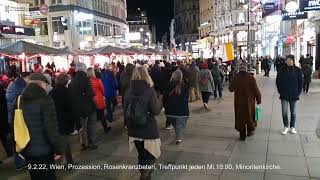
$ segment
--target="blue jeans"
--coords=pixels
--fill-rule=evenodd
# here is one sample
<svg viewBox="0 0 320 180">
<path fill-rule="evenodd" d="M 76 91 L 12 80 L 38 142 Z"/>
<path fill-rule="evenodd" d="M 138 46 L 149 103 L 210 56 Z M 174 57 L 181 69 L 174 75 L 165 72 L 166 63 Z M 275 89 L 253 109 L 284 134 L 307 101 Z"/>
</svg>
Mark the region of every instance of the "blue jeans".
<svg viewBox="0 0 320 180">
<path fill-rule="evenodd" d="M 218 94 L 217 96 L 217 91 L 218 91 L 220 99 L 222 97 L 222 93 L 223 89 L 222 81 L 220 80 L 214 80 L 215 88 L 214 93 L 214 97 L 217 98 Z"/>
<path fill-rule="evenodd" d="M 182 140 L 183 135 L 187 122 L 188 117 L 167 117 L 167 120 L 172 123 L 173 126 L 175 130 L 176 136 L 176 140 Z"/>
<path fill-rule="evenodd" d="M 288 107 L 290 106 L 291 121 L 290 122 L 290 128 L 295 128 L 296 118 L 296 107 L 297 101 L 293 101 L 281 100 L 282 112 L 283 122 L 285 127 L 289 127 L 288 116 Z"/>
</svg>

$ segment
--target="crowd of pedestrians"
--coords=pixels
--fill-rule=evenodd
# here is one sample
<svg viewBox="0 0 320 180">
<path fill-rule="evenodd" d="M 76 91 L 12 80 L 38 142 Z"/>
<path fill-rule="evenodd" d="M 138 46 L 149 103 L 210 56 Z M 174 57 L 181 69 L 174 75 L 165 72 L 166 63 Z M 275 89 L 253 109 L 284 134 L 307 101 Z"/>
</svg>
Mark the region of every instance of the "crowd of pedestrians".
<svg viewBox="0 0 320 180">
<path fill-rule="evenodd" d="M 133 64 L 105 64 L 101 70 L 98 66 L 88 68 L 84 63 L 72 63 L 68 73 L 56 73 L 51 64 L 47 65 L 48 72 L 37 69 L 35 73 L 21 73 L 12 66 L 8 74 L 12 81 L 7 87 L 0 83 L 1 115 L 0 138 L 8 157 L 14 156 L 17 171 L 29 164 L 52 164 L 64 155 L 67 164 L 74 164 L 71 148 L 70 135 L 80 133 L 79 150 L 88 151 L 97 149 L 96 135 L 97 121 L 100 122 L 105 133 L 111 132 L 111 123 L 115 120 L 114 113 L 120 103 L 122 105 L 124 126 L 127 130 L 130 151 L 135 147 L 138 152 L 138 165 L 152 165 L 161 156 L 161 144 L 156 116 L 160 114 L 163 107 L 166 118 L 166 129 L 174 129 L 176 146 L 182 143 L 189 116 L 189 103 L 202 99 L 204 109 L 209 110 L 209 102 L 211 96 L 222 99 L 225 83 L 230 80 L 229 90 L 235 93 L 234 105 L 235 109 L 235 129 L 239 132 L 241 141 L 245 141 L 246 137 L 252 136 L 257 126 L 255 115 L 256 104 L 261 105 L 261 94 L 253 74 L 248 69 L 248 64 L 241 62 L 223 65 L 220 59 L 211 59 L 203 61 L 176 62 L 158 61 L 152 66 L 138 61 Z M 295 126 L 295 105 L 303 88 L 308 93 L 309 84 L 306 80 L 306 75 L 310 76 L 310 69 L 307 61 L 303 61 L 303 70 L 293 65 L 294 57 L 289 55 L 286 60 L 276 65 L 278 71 L 277 84 L 282 106 L 284 127 L 283 135 L 287 133 L 289 129 L 287 111 L 290 104 L 291 114 L 291 133 L 296 133 Z M 14 111 L 18 106 L 22 109 L 25 121 L 30 134 L 30 141 L 21 154 L 15 152 L 13 140 L 14 130 Z M 56 179 L 54 169 L 49 169 L 41 172 L 34 169 L 29 169 L 31 179 Z M 151 179 L 152 169 L 140 169 L 141 179 Z M 271 66 L 270 59 L 264 59 L 265 73 L 268 77 Z M 118 97 L 122 97 L 122 102 Z"/>
</svg>

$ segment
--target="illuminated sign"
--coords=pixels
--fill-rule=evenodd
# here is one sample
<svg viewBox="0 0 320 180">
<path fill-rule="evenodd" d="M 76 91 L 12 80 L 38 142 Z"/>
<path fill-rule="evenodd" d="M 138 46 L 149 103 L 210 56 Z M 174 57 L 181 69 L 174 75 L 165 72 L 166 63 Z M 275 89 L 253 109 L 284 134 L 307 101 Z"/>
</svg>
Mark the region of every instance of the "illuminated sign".
<svg viewBox="0 0 320 180">
<path fill-rule="evenodd" d="M 291 20 L 304 19 L 308 19 L 308 13 L 306 12 L 302 12 L 298 11 L 293 13 L 289 13 L 285 11 L 282 11 L 282 20 L 285 21 Z"/>
<path fill-rule="evenodd" d="M 319 11 L 320 9 L 320 0 L 300 0 L 300 7 L 301 11 Z"/>
<path fill-rule="evenodd" d="M 9 34 L 20 35 L 35 36 L 35 30 L 32 28 L 26 28 L 17 26 L 13 26 L 1 25 L 0 28 L 0 32 L 3 34 Z"/>
</svg>

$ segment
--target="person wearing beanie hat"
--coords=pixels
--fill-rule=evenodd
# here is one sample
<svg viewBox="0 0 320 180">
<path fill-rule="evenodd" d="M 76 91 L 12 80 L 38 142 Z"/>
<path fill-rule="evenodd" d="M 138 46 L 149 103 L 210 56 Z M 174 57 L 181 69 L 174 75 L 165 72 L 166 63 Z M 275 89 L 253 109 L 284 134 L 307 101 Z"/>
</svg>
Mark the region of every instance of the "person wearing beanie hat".
<svg viewBox="0 0 320 180">
<path fill-rule="evenodd" d="M 247 68 L 245 64 L 241 64 L 239 67 L 239 72 L 231 81 L 229 87 L 229 92 L 235 92 L 234 98 L 235 118 L 235 128 L 240 134 L 240 140 L 245 142 L 246 137 L 253 136 L 257 123 L 254 117 L 255 117 L 256 101 L 259 106 L 261 103 L 261 94 L 255 79 L 252 75 L 247 72 Z"/>
<path fill-rule="evenodd" d="M 57 131 L 58 123 L 57 113 L 54 102 L 51 97 L 47 94 L 46 89 L 49 82 L 47 78 L 43 74 L 39 73 L 33 73 L 30 77 L 28 84 L 22 93 L 20 101 L 18 100 L 14 105 L 15 108 L 17 105 L 22 104 L 20 107 L 23 112 L 23 116 L 29 132 L 30 136 L 30 140 L 27 147 L 23 150 L 24 154 L 27 164 L 41 164 L 45 167 L 49 167 L 50 165 L 55 164 L 55 158 L 54 154 L 56 154 L 56 157 L 60 157 L 60 159 L 64 149 L 64 140 L 62 135 Z M 32 180 L 45 179 L 56 179 L 55 170 L 51 168 L 44 169 L 42 170 L 30 168 L 29 173 Z M 17 129 L 14 129 L 15 132 Z"/>
<path fill-rule="evenodd" d="M 296 134 L 297 132 L 295 128 L 296 122 L 296 105 L 303 88 L 303 74 L 301 69 L 295 66 L 294 61 L 294 56 L 292 55 L 288 55 L 287 58 L 286 62 L 286 66 L 281 69 L 277 75 L 276 81 L 277 89 L 280 95 L 281 104 L 282 108 L 282 114 L 284 126 L 284 130 L 282 131 L 282 135 L 286 135 L 289 131 L 288 110 L 289 104 L 290 106 L 291 116 L 290 127 L 290 131 L 292 134 Z"/>
</svg>

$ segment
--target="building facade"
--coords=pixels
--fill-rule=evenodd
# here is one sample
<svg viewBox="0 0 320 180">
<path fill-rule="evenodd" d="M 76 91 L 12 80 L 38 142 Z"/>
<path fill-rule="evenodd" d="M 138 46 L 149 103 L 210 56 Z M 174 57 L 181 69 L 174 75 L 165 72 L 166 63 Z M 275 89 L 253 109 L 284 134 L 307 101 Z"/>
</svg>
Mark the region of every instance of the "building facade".
<svg viewBox="0 0 320 180">
<path fill-rule="evenodd" d="M 178 47 L 178 49 L 188 51 L 191 53 L 197 54 L 198 53 L 198 49 L 193 49 L 194 46 L 197 45 L 198 35 L 198 28 L 200 24 L 199 14 L 200 14 L 199 4 L 199 0 L 174 0 L 174 8 L 175 30 L 175 38 L 176 44 Z"/>
<path fill-rule="evenodd" d="M 128 14 L 128 16 L 127 21 L 129 25 L 129 31 L 128 38 L 132 46 L 134 46 L 142 48 L 151 46 L 153 39 L 152 31 L 150 29 L 146 12 L 138 10 L 137 12 L 135 11 Z"/>
<path fill-rule="evenodd" d="M 31 1 L 23 0 L 15 0 L 17 1 L 9 0 L 1 0 L 0 3 L 0 45 L 2 45 L 14 42 L 21 40 L 30 41 L 34 40 L 35 36 L 35 31 L 33 28 L 29 28 L 25 26 L 24 19 L 24 14 L 28 12 L 29 8 L 27 3 Z"/>
<path fill-rule="evenodd" d="M 234 50 L 235 54 L 239 57 L 245 57 L 252 53 L 258 56 L 260 47 L 261 41 L 260 43 L 261 32 L 260 28 L 261 14 L 258 3 L 254 1 L 242 0 L 230 0 L 226 1 L 222 0 L 213 0 L 213 26 L 212 24 L 213 29 L 210 35 L 213 39 L 213 44 L 214 56 L 219 57 L 223 57 L 224 44 L 229 43 L 233 43 Z"/>
<path fill-rule="evenodd" d="M 111 45 L 121 47 L 128 47 L 128 42 L 125 37 L 125 34 L 129 32 L 128 24 L 126 23 L 127 11 L 126 0 L 33 0 L 30 4 L 30 11 L 26 16 L 27 21 L 32 22 L 36 21 L 36 24 L 30 24 L 29 26 L 34 27 L 36 31 L 36 43 L 57 48 L 68 46 L 75 49 L 81 49 L 85 50 L 102 47 L 102 46 Z"/>
<path fill-rule="evenodd" d="M 198 29 L 199 31 L 199 38 L 198 42 L 199 50 L 199 57 L 202 58 L 212 58 L 213 54 L 212 47 L 213 38 L 209 35 L 212 33 L 213 29 L 213 21 L 214 17 L 213 15 L 215 6 L 214 5 L 213 0 L 199 0 L 200 14 L 199 18 L 200 20 L 200 25 Z"/>
</svg>

